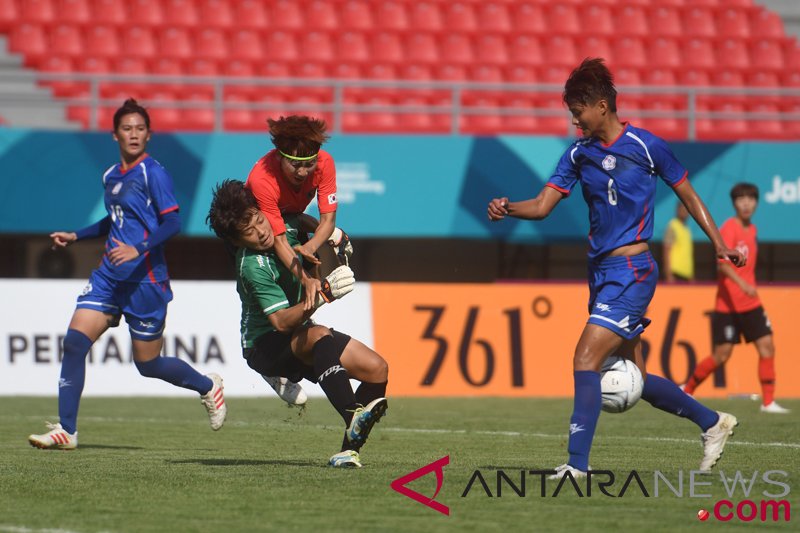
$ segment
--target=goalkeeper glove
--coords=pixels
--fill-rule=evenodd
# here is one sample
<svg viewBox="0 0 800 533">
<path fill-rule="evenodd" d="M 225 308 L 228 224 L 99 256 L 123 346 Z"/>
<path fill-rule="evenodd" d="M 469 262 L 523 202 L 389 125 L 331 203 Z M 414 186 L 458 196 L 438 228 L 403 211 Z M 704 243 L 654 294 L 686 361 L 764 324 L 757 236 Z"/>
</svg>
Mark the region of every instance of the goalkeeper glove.
<svg viewBox="0 0 800 533">
<path fill-rule="evenodd" d="M 353 290 L 355 281 L 354 274 L 349 266 L 343 265 L 332 271 L 321 283 L 322 288 L 318 292 L 316 307 L 319 307 L 325 303 L 329 303 L 344 296 Z"/>
<path fill-rule="evenodd" d="M 342 229 L 336 227 L 328 241 L 329 244 L 331 245 L 339 260 L 340 264 L 345 265 L 349 265 L 349 260 L 353 253 L 353 247 L 349 237 Z"/>
</svg>

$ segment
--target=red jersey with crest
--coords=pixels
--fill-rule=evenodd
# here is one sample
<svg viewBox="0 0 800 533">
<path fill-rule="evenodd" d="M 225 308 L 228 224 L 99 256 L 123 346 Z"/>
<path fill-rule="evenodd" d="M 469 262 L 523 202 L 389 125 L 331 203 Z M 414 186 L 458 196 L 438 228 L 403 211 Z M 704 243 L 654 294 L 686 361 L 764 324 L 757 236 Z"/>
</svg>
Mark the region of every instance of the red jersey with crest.
<svg viewBox="0 0 800 533">
<path fill-rule="evenodd" d="M 251 190 L 257 200 L 259 207 L 269 221 L 275 234 L 280 235 L 286 231 L 283 215 L 303 213 L 316 194 L 320 214 L 335 212 L 337 207 L 336 192 L 336 176 L 333 158 L 323 150 L 319 150 L 317 166 L 314 173 L 305 179 L 299 190 L 295 191 L 283 176 L 281 169 L 281 156 L 277 150 L 273 149 L 260 159 L 250 171 L 245 187 Z"/>
<path fill-rule="evenodd" d="M 755 272 L 757 261 L 757 230 L 754 224 L 744 227 L 736 217 L 732 217 L 725 222 L 719 230 L 725 244 L 729 248 L 738 250 L 742 252 L 746 260 L 745 266 L 740 268 L 734 267 L 738 276 L 752 286 L 756 287 Z M 738 285 L 729 277 L 718 271 L 718 289 L 715 309 L 720 312 L 727 313 L 742 313 L 755 309 L 762 305 L 758 296 L 753 297 L 746 295 Z M 731 263 L 725 260 L 720 260 L 719 263 L 726 262 Z"/>
</svg>

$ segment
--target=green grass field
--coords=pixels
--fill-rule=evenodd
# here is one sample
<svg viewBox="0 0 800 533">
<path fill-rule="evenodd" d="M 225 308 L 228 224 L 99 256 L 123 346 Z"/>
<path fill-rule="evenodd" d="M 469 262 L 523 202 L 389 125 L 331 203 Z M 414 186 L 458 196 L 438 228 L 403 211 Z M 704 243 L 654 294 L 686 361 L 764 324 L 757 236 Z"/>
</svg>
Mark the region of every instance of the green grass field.
<svg viewBox="0 0 800 533">
<path fill-rule="evenodd" d="M 619 531 L 748 530 L 759 529 L 799 531 L 800 401 L 783 401 L 793 412 L 788 415 L 759 415 L 757 402 L 747 400 L 709 401 L 710 407 L 735 413 L 741 422 L 717 468 L 731 476 L 738 469 L 748 479 L 758 472 L 750 497 L 743 496 L 741 487 L 728 499 L 718 473 L 695 478 L 710 485 L 695 486 L 695 493 L 712 493 L 711 498 L 690 497 L 688 477 L 701 458 L 698 429 L 690 422 L 657 411 L 644 402 L 622 415 L 602 414 L 591 460 L 593 468 L 613 470 L 619 478 L 607 491 L 617 495 L 631 470 L 637 470 L 651 496 L 645 498 L 634 483 L 623 497 L 604 497 L 595 487 L 591 497 L 578 497 L 569 484 L 554 498 L 555 482 L 547 481 L 546 496 L 541 498 L 539 477 L 528 477 L 524 498 L 504 484 L 501 498 L 496 495 L 496 469 L 501 469 L 519 485 L 520 471 L 551 468 L 564 462 L 571 399 L 391 399 L 387 416 L 377 425 L 362 452 L 363 469 L 341 470 L 325 466 L 341 441 L 340 420 L 324 398 L 312 398 L 303 417 L 276 399 L 228 399 L 229 417 L 222 431 L 212 433 L 198 399 L 162 399 L 85 398 L 81 404 L 80 449 L 70 452 L 37 450 L 27 444 L 26 435 L 45 431 L 44 420 L 57 421 L 55 398 L 4 398 L 0 419 L 0 532 L 48 532 L 319 531 Z M 791 520 L 762 523 L 758 517 L 753 522 L 698 520 L 696 513 L 722 499 L 762 501 L 762 491 L 778 493 L 782 488 L 761 481 L 763 471 L 786 470 L 790 477 L 770 477 L 790 485 Z M 447 455 L 451 456 L 437 500 L 451 509 L 447 517 L 390 489 L 391 481 Z M 655 470 L 659 470 L 675 485 L 679 471 L 685 476 L 683 497 L 676 496 L 662 485 L 659 499 L 652 495 Z M 430 474 L 410 483 L 409 487 L 428 496 L 436 490 L 435 476 Z M 466 497 L 461 495 L 476 468 L 483 475 L 493 496 L 489 497 L 477 481 Z"/>
</svg>

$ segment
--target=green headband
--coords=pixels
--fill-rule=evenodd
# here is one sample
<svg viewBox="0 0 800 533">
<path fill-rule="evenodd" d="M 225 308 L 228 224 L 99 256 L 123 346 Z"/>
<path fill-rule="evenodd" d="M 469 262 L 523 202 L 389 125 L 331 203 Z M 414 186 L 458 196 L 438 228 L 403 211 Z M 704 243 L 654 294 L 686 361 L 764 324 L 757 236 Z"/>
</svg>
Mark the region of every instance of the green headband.
<svg viewBox="0 0 800 533">
<path fill-rule="evenodd" d="M 285 153 L 279 150 L 279 152 L 282 156 L 287 158 L 288 159 L 298 161 L 307 161 L 316 158 L 318 155 L 318 153 L 311 156 L 304 157 L 294 156 Z"/>
</svg>

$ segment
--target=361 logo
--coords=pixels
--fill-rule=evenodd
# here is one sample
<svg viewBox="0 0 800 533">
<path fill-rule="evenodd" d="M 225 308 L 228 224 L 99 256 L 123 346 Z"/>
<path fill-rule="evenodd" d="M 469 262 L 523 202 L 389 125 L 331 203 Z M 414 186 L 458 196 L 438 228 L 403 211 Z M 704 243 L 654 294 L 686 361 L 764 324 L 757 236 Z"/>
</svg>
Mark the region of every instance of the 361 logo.
<svg viewBox="0 0 800 533">
<path fill-rule="evenodd" d="M 391 488 L 396 491 L 426 506 L 449 517 L 449 507 L 435 500 L 443 484 L 443 470 L 445 466 L 449 464 L 449 454 L 429 464 L 398 478 L 391 482 Z M 430 497 L 424 495 L 407 487 L 407 484 L 430 473 L 435 471 L 437 484 L 435 493 Z"/>
</svg>

